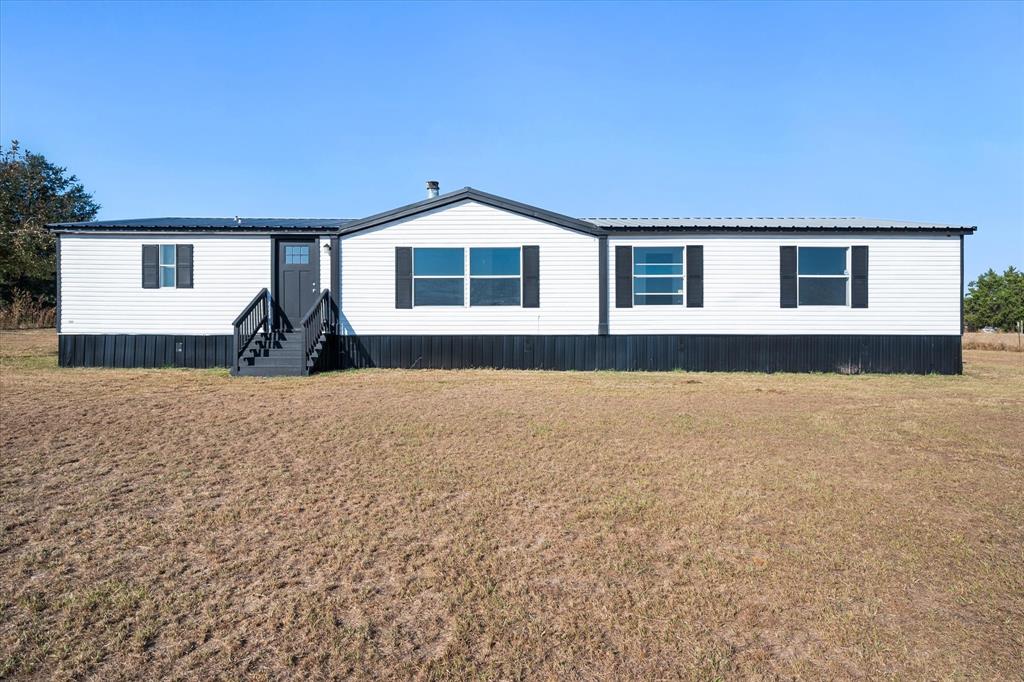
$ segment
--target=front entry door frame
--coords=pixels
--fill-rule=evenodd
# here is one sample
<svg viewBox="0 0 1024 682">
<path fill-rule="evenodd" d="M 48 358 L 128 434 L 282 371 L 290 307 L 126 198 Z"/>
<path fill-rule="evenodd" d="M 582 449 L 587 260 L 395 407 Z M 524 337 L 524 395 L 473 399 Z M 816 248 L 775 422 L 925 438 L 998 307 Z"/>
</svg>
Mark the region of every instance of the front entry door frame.
<svg viewBox="0 0 1024 682">
<path fill-rule="evenodd" d="M 271 328 L 276 331 L 280 331 L 280 321 L 281 317 L 278 312 L 278 303 L 281 288 L 279 282 L 279 243 L 283 241 L 288 242 L 305 242 L 310 245 L 311 261 L 316 278 L 318 292 L 322 291 L 323 284 L 320 280 L 320 259 L 319 236 L 279 234 L 271 236 L 271 293 L 272 305 L 270 306 Z"/>
</svg>

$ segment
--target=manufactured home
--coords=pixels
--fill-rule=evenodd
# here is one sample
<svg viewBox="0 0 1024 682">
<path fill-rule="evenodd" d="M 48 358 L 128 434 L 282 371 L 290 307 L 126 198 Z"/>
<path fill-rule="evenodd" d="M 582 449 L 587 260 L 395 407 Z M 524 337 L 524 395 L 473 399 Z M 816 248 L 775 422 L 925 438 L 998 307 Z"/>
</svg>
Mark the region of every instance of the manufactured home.
<svg viewBox="0 0 1024 682">
<path fill-rule="evenodd" d="M 469 188 L 440 195 L 436 182 L 429 182 L 428 199 L 361 219 L 164 218 L 50 224 L 57 238 L 59 364 L 68 367 L 226 367 L 238 375 L 303 375 L 322 370 L 367 367 L 634 370 L 887 372 L 960 374 L 964 238 L 976 227 L 860 218 L 575 218 Z"/>
</svg>

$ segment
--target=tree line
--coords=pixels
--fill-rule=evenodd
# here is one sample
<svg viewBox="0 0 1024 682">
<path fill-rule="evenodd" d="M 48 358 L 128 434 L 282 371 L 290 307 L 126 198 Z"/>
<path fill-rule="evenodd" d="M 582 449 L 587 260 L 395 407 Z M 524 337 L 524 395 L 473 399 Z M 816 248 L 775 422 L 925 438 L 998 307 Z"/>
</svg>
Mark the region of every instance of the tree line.
<svg viewBox="0 0 1024 682">
<path fill-rule="evenodd" d="M 964 322 L 967 329 L 972 331 L 990 327 L 1008 332 L 1015 330 L 1018 324 L 1024 320 L 1024 272 L 1018 270 L 1013 266 L 1009 266 L 1003 274 L 999 274 L 991 268 L 970 283 L 964 301 Z"/>
<path fill-rule="evenodd" d="M 67 169 L 51 163 L 42 155 L 22 148 L 16 139 L 8 148 L 0 146 L 0 303 L 9 303 L 19 296 L 30 296 L 41 304 L 52 305 L 56 298 L 55 273 L 55 237 L 45 229 L 47 223 L 92 220 L 100 207 L 76 176 L 68 173 Z"/>
</svg>

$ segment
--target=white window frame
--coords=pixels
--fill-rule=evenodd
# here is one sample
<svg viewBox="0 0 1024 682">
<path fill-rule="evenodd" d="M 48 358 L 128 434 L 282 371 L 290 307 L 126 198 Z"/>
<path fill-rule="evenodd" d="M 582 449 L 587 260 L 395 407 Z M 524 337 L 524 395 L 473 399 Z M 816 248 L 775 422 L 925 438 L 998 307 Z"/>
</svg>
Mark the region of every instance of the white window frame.
<svg viewBox="0 0 1024 682">
<path fill-rule="evenodd" d="M 523 298 L 522 249 L 522 244 L 508 245 L 430 246 L 412 247 L 412 270 L 413 308 L 443 308 L 447 309 L 460 308 L 522 308 Z M 463 249 L 463 303 L 448 305 L 416 305 L 416 279 L 456 279 L 460 276 L 446 275 L 417 275 L 415 271 L 415 253 L 417 249 Z M 471 305 L 471 285 L 472 279 L 512 279 L 513 277 L 519 279 L 519 288 L 520 300 L 518 305 Z M 471 275 L 471 253 L 472 249 L 516 249 L 519 255 L 519 272 L 518 276 L 504 275 Z"/>
<path fill-rule="evenodd" d="M 425 246 L 423 247 L 413 247 L 412 260 L 412 305 L 415 310 L 416 307 L 425 308 L 445 308 L 449 309 L 453 308 L 464 307 L 468 306 L 468 292 L 465 280 L 467 279 L 468 257 L 466 247 L 450 246 Z M 463 274 L 458 276 L 454 275 L 417 275 L 415 265 L 417 249 L 462 249 L 463 253 Z M 438 279 L 449 280 L 456 279 L 460 277 L 463 279 L 463 302 L 460 304 L 422 305 L 417 306 L 416 301 L 416 280 Z"/>
<path fill-rule="evenodd" d="M 522 308 L 523 294 L 522 255 L 522 246 L 489 246 L 474 246 L 466 248 L 465 272 L 467 281 L 464 297 L 465 306 L 479 308 Z M 471 253 L 473 249 L 514 249 L 518 252 L 519 274 L 513 277 L 519 280 L 519 294 L 520 299 L 518 305 L 480 305 L 472 306 L 471 301 L 471 285 L 473 279 L 513 279 L 511 275 L 472 275 L 471 268 Z"/>
<path fill-rule="evenodd" d="M 177 244 L 158 244 L 158 289 L 177 289 Z M 163 273 L 165 269 L 169 269 L 173 274 L 173 284 L 167 285 L 164 284 Z M 165 247 L 169 247 L 172 255 L 172 262 L 168 264 L 164 264 L 163 255 Z"/>
<path fill-rule="evenodd" d="M 656 308 L 686 307 L 686 244 L 670 244 L 664 245 L 636 244 L 631 246 L 631 273 L 632 303 L 633 307 L 639 306 Z M 655 275 L 636 275 L 636 250 L 639 248 L 681 249 L 681 274 Z M 663 278 L 661 279 L 677 278 L 682 280 L 682 290 L 677 293 L 666 294 L 662 293 L 656 294 L 639 294 L 645 296 L 681 296 L 681 302 L 667 305 L 667 306 L 648 303 L 637 303 L 636 281 L 638 278 L 649 279 Z"/>
<path fill-rule="evenodd" d="M 848 245 L 797 245 L 797 308 L 803 307 L 815 309 L 822 308 L 849 308 L 851 304 L 851 261 L 852 247 Z M 845 248 L 846 261 L 843 275 L 800 275 L 800 250 L 804 248 Z M 800 304 L 800 283 L 803 278 L 837 279 L 844 278 L 846 282 L 845 289 L 845 299 L 843 304 Z"/>
</svg>

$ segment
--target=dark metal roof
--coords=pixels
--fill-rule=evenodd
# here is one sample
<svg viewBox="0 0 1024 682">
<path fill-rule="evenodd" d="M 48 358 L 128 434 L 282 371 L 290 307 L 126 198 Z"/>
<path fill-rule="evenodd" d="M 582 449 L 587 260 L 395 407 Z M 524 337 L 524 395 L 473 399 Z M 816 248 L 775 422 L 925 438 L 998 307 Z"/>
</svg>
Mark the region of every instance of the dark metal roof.
<svg viewBox="0 0 1024 682">
<path fill-rule="evenodd" d="M 352 222 L 352 219 L 323 218 L 203 218 L 172 217 L 160 218 L 56 223 L 47 226 L 54 231 L 149 231 L 172 230 L 249 232 L 256 231 L 305 230 L 321 230 L 333 231 Z"/>
<path fill-rule="evenodd" d="M 809 218 L 734 218 L 730 217 L 662 218 L 575 218 L 466 187 L 459 190 L 359 219 L 323 218 L 160 218 L 59 223 L 47 225 L 53 231 L 165 231 L 264 232 L 287 231 L 327 232 L 346 235 L 463 201 L 470 200 L 569 229 L 593 235 L 643 233 L 760 232 L 764 233 L 795 232 L 933 232 L 971 234 L 977 226 L 958 225 L 845 217 Z"/>
<path fill-rule="evenodd" d="M 864 232 L 873 231 L 903 231 L 974 232 L 977 226 L 956 225 L 850 217 L 802 218 L 793 217 L 769 218 L 696 217 L 692 218 L 588 218 L 588 222 L 612 232 L 700 232 L 704 231 L 741 232 L 778 232 L 829 231 L 833 232 L 852 231 Z"/>
<path fill-rule="evenodd" d="M 497 196 L 470 187 L 466 187 L 455 191 L 377 214 L 352 222 L 341 229 L 339 234 L 349 234 L 462 201 L 471 200 L 569 229 L 593 235 L 605 234 L 605 231 L 589 222 Z"/>
</svg>

